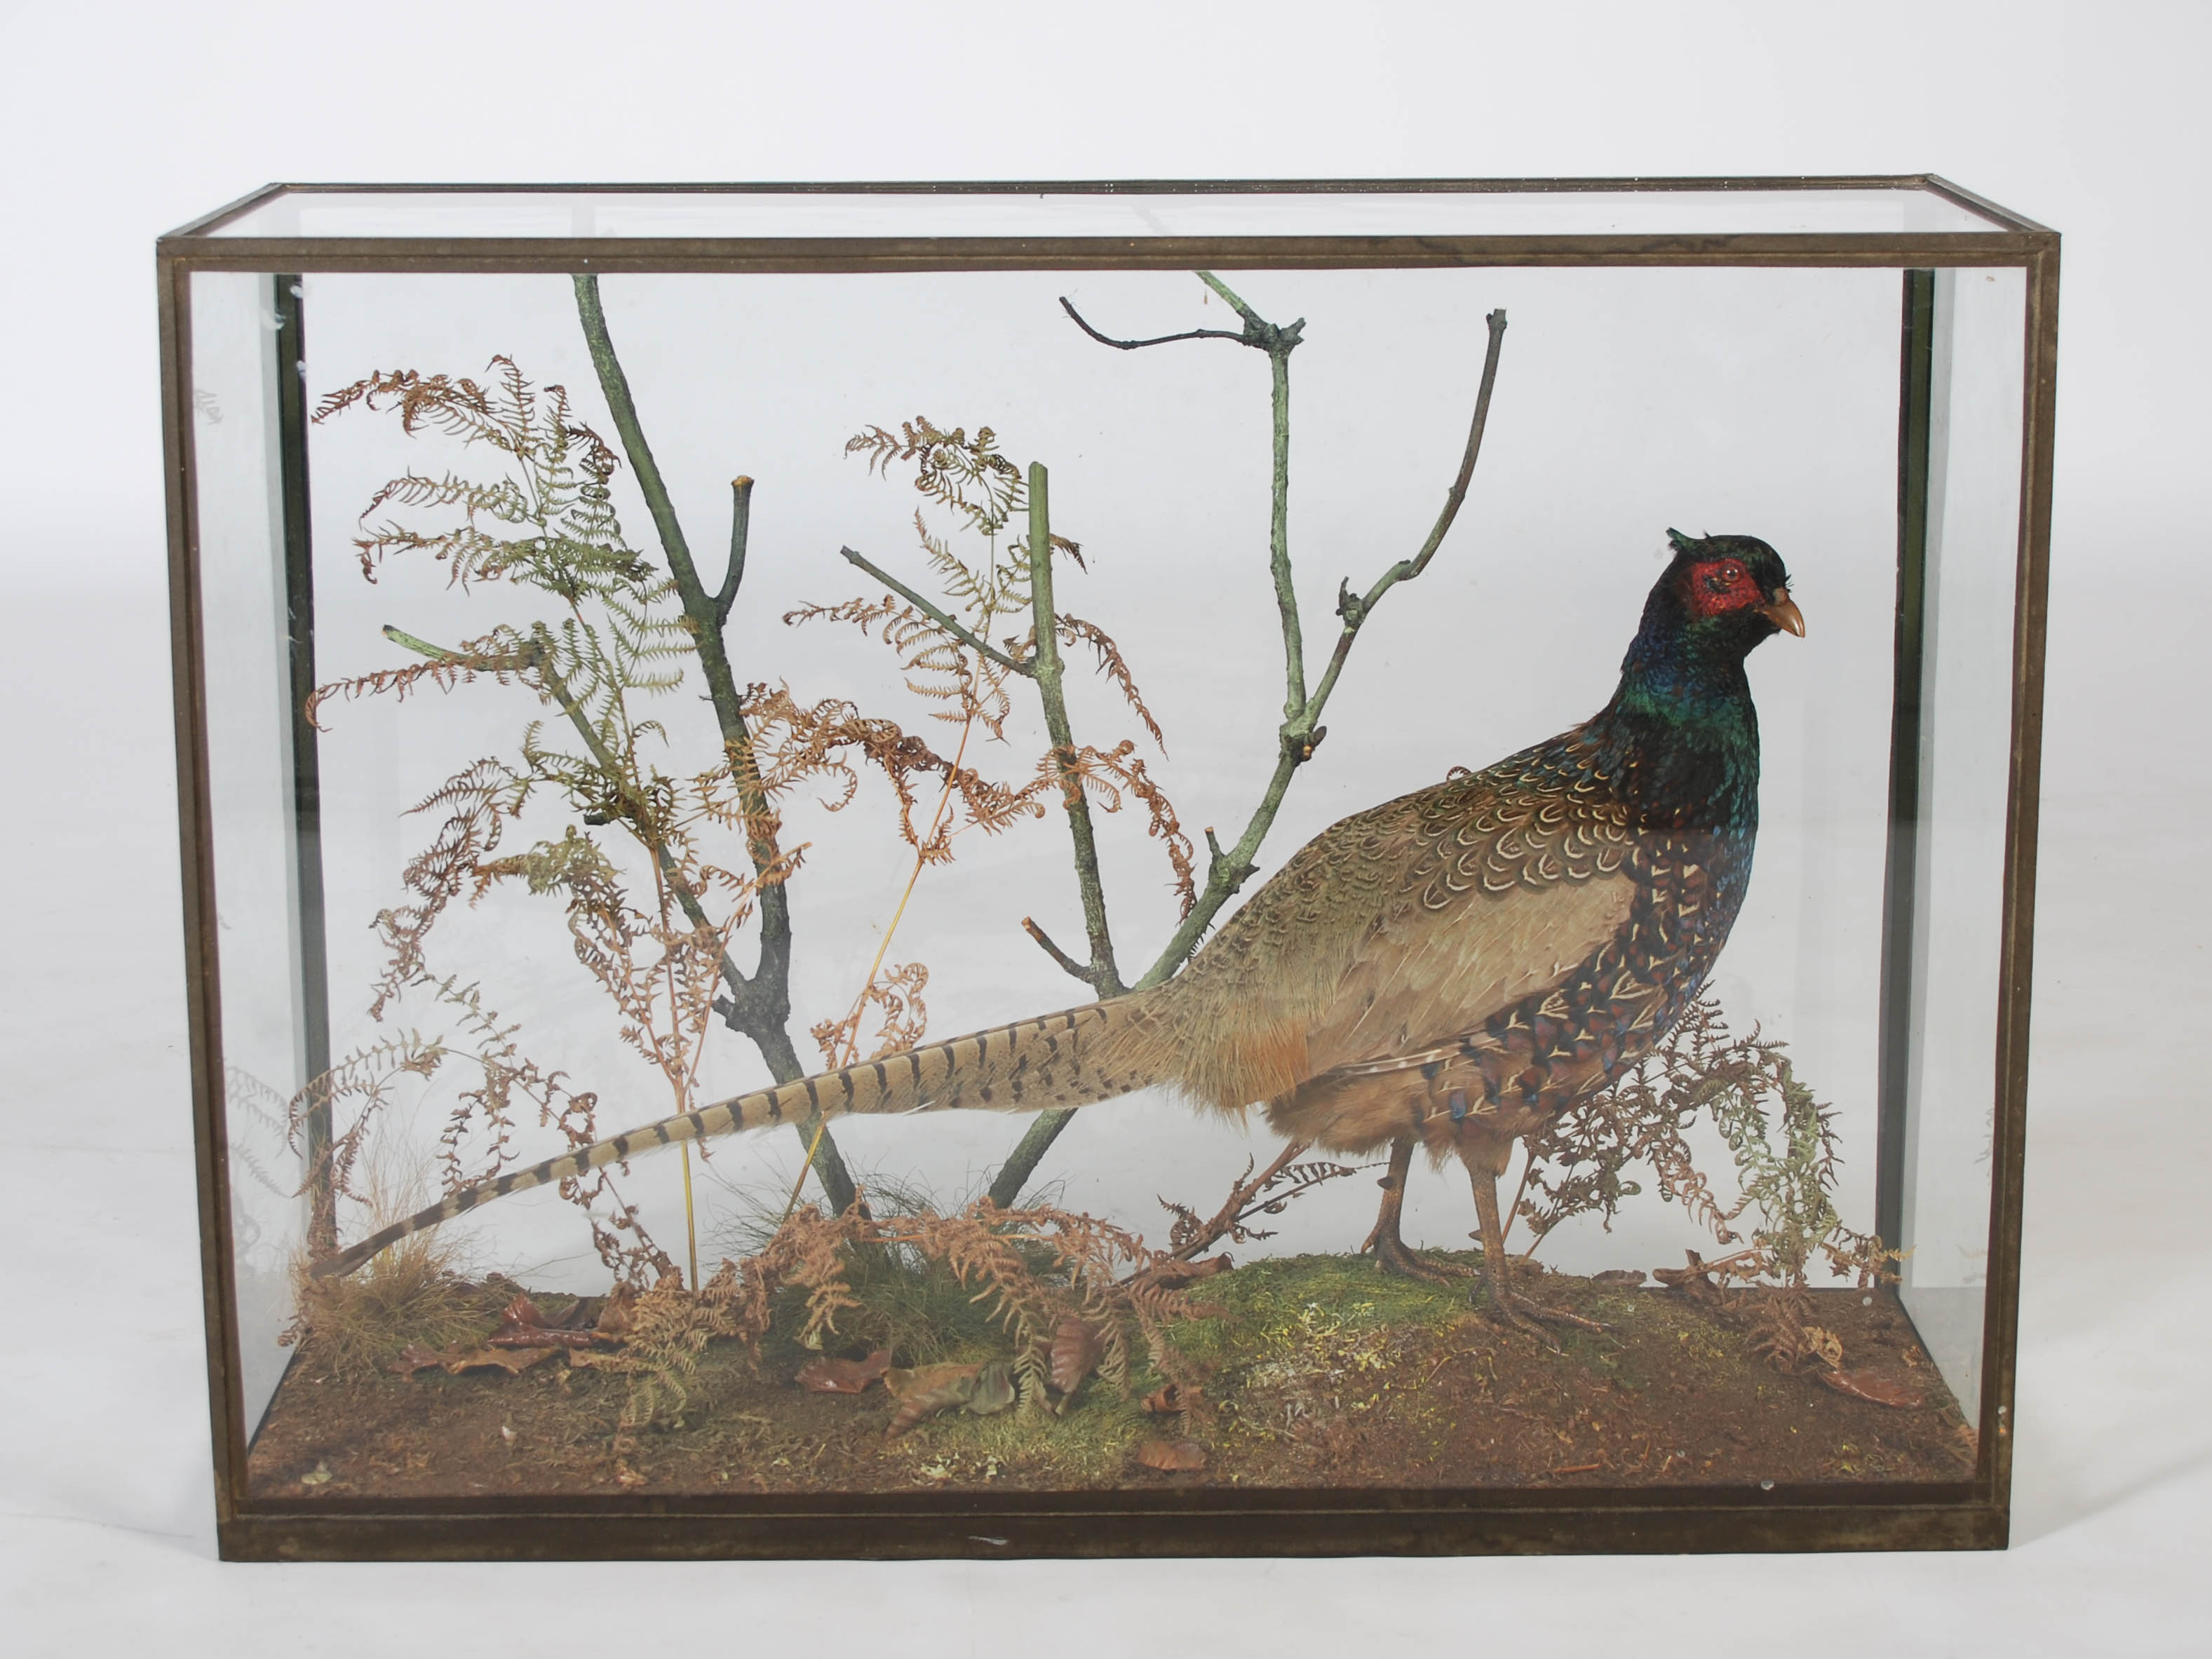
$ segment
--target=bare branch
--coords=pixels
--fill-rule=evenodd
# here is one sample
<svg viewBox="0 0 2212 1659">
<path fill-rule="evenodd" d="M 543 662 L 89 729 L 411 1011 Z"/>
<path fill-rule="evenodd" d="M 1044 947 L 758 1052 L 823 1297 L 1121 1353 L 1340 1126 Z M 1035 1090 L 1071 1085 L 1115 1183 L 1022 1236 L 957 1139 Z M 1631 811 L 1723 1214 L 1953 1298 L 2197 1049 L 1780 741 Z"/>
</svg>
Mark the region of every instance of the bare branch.
<svg viewBox="0 0 2212 1659">
<path fill-rule="evenodd" d="M 1131 350 L 1189 339 L 1218 338 L 1241 343 L 1249 343 L 1242 334 L 1230 331 L 1203 329 L 1145 339 L 1117 339 L 1102 333 L 1085 320 L 1066 296 L 1060 296 L 1060 303 L 1076 325 L 1096 341 L 1118 349 Z"/>
<path fill-rule="evenodd" d="M 1282 750 L 1261 799 L 1237 843 L 1225 854 L 1210 834 L 1207 840 L 1214 856 L 1198 902 L 1138 986 L 1158 984 L 1180 969 L 1222 908 L 1255 872 L 1257 850 L 1272 825 L 1296 769 L 1310 757 L 1327 733 L 1317 720 L 1331 696 L 1360 629 L 1375 605 L 1393 586 L 1420 574 L 1437 551 L 1452 525 L 1471 482 L 1492 395 L 1506 323 L 1502 308 L 1487 316 L 1488 342 L 1477 398 L 1462 463 L 1439 518 L 1417 556 L 1390 568 L 1364 598 L 1351 596 L 1346 588 L 1339 605 L 1345 623 L 1327 671 L 1302 709 L 1282 727 Z"/>
<path fill-rule="evenodd" d="M 1352 594 L 1347 583 L 1340 583 L 1338 611 L 1344 624 L 1328 666 L 1315 692 L 1310 712 L 1316 714 L 1333 690 L 1359 629 L 1382 598 L 1399 582 L 1415 579 L 1425 570 L 1451 526 L 1462 503 L 1478 459 L 1494 386 L 1506 324 L 1506 313 L 1501 308 L 1487 314 L 1488 342 L 1478 396 L 1461 465 L 1434 526 L 1416 556 L 1389 567 L 1363 597 Z"/>
<path fill-rule="evenodd" d="M 1148 340 L 1117 340 L 1102 334 L 1080 316 L 1064 295 L 1060 301 L 1071 318 L 1091 337 L 1116 349 L 1129 349 L 1188 338 L 1224 338 L 1263 351 L 1270 362 L 1272 448 L 1270 566 L 1284 641 L 1286 690 L 1283 716 L 1287 723 L 1299 721 L 1307 703 L 1301 623 L 1291 570 L 1287 536 L 1289 427 L 1288 356 L 1302 343 L 1303 317 L 1285 326 L 1271 324 L 1211 272 L 1200 270 L 1194 274 L 1237 312 L 1244 325 L 1240 333 L 1201 329 Z"/>
<path fill-rule="evenodd" d="M 1012 672 L 1034 678 L 1036 671 L 1031 664 L 1018 660 L 994 647 L 919 592 L 849 547 L 840 547 L 841 556 L 893 590 L 925 616 L 965 646 Z"/>
<path fill-rule="evenodd" d="M 1121 343 L 1101 335 L 1061 300 L 1070 316 L 1094 338 L 1124 349 L 1181 337 L 1230 337 L 1267 352 L 1270 358 L 1273 468 L 1272 483 L 1271 570 L 1285 641 L 1286 695 L 1277 762 L 1260 800 L 1234 847 L 1224 850 L 1211 829 L 1206 834 L 1211 856 L 1206 883 L 1165 947 L 1135 986 L 1141 989 L 1161 983 L 1182 968 L 1223 908 L 1257 872 L 1257 855 L 1299 767 L 1310 759 L 1328 732 L 1319 721 L 1361 625 L 1389 588 L 1424 572 L 1451 526 L 1471 481 L 1490 404 L 1506 321 L 1503 309 L 1489 313 L 1487 349 L 1467 447 L 1442 513 L 1417 555 L 1391 568 L 1364 598 L 1340 589 L 1339 611 L 1345 624 L 1322 680 L 1309 696 L 1304 686 L 1301 630 L 1287 541 L 1288 443 L 1288 356 L 1301 340 L 1304 319 L 1280 327 L 1271 325 L 1210 271 L 1195 274 L 1240 315 L 1245 331 L 1234 337 L 1210 330 L 1153 341 Z M 1073 1113 L 1056 1109 L 1038 1115 L 994 1180 L 990 1194 L 1002 1206 L 1010 1205 Z"/>
<path fill-rule="evenodd" d="M 781 878 L 784 865 L 721 629 L 742 574 L 742 544 L 749 523 L 749 490 L 741 480 L 733 485 L 732 559 L 720 593 L 706 591 L 639 418 L 624 371 L 611 341 L 596 274 L 579 272 L 573 280 L 579 319 L 603 394 L 653 520 L 687 618 L 744 812 L 746 848 L 758 878 L 759 960 L 753 978 L 733 983 L 721 1018 L 751 1039 L 778 1082 L 791 1081 L 805 1073 L 789 1034 L 792 932 L 789 898 Z M 816 1139 L 813 1164 L 834 1206 L 842 1209 L 853 1202 L 856 1191 L 833 1140 L 824 1133 Z"/>
<path fill-rule="evenodd" d="M 723 584 L 714 598 L 714 610 L 717 625 L 726 623 L 737 597 L 744 573 L 749 537 L 750 502 L 755 480 L 742 475 L 732 480 L 732 515 L 730 557 Z"/>
<path fill-rule="evenodd" d="M 1090 970 L 1069 956 L 1030 918 L 1025 916 L 1022 922 L 1023 927 L 1042 949 L 1070 975 L 1086 984 L 1091 983 L 1091 976 Z"/>
<path fill-rule="evenodd" d="M 1094 828 L 1063 694 L 1064 665 L 1058 647 L 1058 620 L 1054 608 L 1048 473 L 1042 464 L 1032 462 L 1028 471 L 1029 551 L 1035 645 L 1029 672 L 1039 691 L 1069 824 L 1091 955 L 1085 978 L 1102 999 L 1121 994 L 1127 988 L 1118 975 L 1101 882 Z"/>
</svg>

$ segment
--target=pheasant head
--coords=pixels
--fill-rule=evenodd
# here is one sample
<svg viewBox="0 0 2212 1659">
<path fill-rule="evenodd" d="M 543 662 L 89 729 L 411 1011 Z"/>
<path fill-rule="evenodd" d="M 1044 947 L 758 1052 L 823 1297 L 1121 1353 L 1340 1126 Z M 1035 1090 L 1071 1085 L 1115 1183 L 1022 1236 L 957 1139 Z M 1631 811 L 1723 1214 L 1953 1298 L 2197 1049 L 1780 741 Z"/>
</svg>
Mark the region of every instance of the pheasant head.
<svg viewBox="0 0 2212 1659">
<path fill-rule="evenodd" d="M 1773 547 L 1753 537 L 1726 535 L 1696 538 L 1669 530 L 1674 556 L 1650 591 L 1638 630 L 1624 659 L 1620 684 L 1607 708 L 1591 723 L 1593 732 L 1621 767 L 1625 787 L 1655 822 L 1695 824 L 1748 835 L 1756 825 L 1759 738 L 1744 663 L 1753 648 L 1780 632 L 1803 636 L 1805 620 L 1789 593 L 1789 574 Z"/>
</svg>

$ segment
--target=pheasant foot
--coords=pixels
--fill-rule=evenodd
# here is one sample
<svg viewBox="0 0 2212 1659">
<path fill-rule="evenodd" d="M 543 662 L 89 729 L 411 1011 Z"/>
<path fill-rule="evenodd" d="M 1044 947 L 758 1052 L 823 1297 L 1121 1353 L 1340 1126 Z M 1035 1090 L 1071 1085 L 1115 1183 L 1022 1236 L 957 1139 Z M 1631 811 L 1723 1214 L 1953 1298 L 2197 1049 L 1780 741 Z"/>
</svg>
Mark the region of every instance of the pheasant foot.
<svg viewBox="0 0 2212 1659">
<path fill-rule="evenodd" d="M 1373 1254 L 1381 1272 L 1438 1284 L 1453 1283 L 1472 1276 L 1472 1269 L 1430 1261 L 1405 1245 L 1401 1228 L 1405 1188 L 1416 1143 L 1409 1137 L 1394 1141 L 1388 1172 L 1377 1183 L 1385 1194 L 1375 1225 L 1360 1248 L 1363 1253 Z"/>
<path fill-rule="evenodd" d="M 1549 1323 L 1600 1332 L 1607 1328 L 1598 1322 L 1540 1304 L 1510 1287 L 1511 1261 L 1505 1253 L 1496 1187 L 1496 1175 L 1469 1164 L 1470 1174 L 1480 1222 L 1483 1255 L 1482 1284 L 1476 1297 L 1491 1320 L 1531 1335 L 1555 1352 L 1560 1345 L 1542 1326 Z"/>
<path fill-rule="evenodd" d="M 1474 1269 L 1457 1264 L 1431 1261 L 1403 1243 L 1402 1239 L 1394 1233 L 1370 1239 L 1365 1249 L 1376 1257 L 1379 1271 L 1439 1285 L 1461 1283 L 1475 1276 Z"/>
<path fill-rule="evenodd" d="M 1546 1306 L 1516 1291 L 1508 1291 L 1507 1297 L 1516 1311 L 1543 1322 L 1600 1334 L 1610 1333 L 1613 1328 L 1601 1322 L 1564 1310 Z"/>
<path fill-rule="evenodd" d="M 1486 1318 L 1506 1330 L 1527 1335 L 1554 1354 L 1564 1352 L 1559 1341 L 1531 1313 L 1539 1311 L 1525 1299 L 1510 1293 L 1503 1297 L 1478 1293 L 1478 1304 Z"/>
</svg>

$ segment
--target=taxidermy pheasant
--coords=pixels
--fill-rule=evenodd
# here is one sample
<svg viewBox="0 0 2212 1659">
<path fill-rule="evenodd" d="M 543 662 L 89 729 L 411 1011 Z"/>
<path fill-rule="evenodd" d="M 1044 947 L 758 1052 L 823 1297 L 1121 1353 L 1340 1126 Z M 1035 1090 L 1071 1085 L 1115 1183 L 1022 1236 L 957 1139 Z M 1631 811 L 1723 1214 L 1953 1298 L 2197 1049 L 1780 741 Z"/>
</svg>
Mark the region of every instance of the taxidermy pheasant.
<svg viewBox="0 0 2212 1659">
<path fill-rule="evenodd" d="M 1404 1175 L 1414 1146 L 1462 1159 L 1474 1182 L 1491 1312 L 1516 1325 L 1534 1307 L 1509 1291 L 1496 1187 L 1516 1141 L 1630 1068 L 1662 1036 L 1705 981 L 1744 899 L 1756 837 L 1759 748 L 1745 659 L 1773 633 L 1805 631 L 1777 552 L 1749 536 L 1692 538 L 1670 531 L 1674 554 L 1649 598 L 1612 700 L 1585 724 L 1512 757 L 1341 820 L 1303 847 L 1171 980 L 1146 990 L 917 1048 L 713 1104 L 466 1189 L 316 1264 L 316 1276 L 345 1273 L 396 1240 L 514 1191 L 545 1184 L 675 1141 L 825 1115 L 977 1109 L 1018 1112 L 1088 1105 L 1151 1086 L 1173 1087 L 1197 1104 L 1234 1114 L 1259 1104 L 1278 1133 L 1345 1154 L 1395 1149 L 1376 1245 L 1387 1265 L 1414 1266 L 1397 1235 Z"/>
</svg>

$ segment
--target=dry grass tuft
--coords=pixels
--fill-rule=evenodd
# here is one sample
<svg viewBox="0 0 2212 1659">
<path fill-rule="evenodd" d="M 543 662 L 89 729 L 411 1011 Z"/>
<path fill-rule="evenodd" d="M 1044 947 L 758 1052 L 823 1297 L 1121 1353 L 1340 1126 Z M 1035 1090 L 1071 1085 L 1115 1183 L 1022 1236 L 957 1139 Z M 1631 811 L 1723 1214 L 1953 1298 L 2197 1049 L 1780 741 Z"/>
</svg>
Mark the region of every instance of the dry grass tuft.
<svg viewBox="0 0 2212 1659">
<path fill-rule="evenodd" d="M 411 1341 L 434 1351 L 482 1334 L 485 1318 L 482 1292 L 465 1280 L 456 1243 L 434 1230 L 404 1237 L 349 1275 L 311 1279 L 304 1252 L 294 1263 L 298 1314 L 286 1340 L 296 1342 L 332 1376 L 357 1378 L 379 1374 Z M 373 1230 L 410 1213 L 426 1200 L 418 1195 L 428 1187 L 419 1170 L 412 1180 L 397 1180 L 380 1165 L 369 1170 L 366 1194 Z"/>
</svg>

